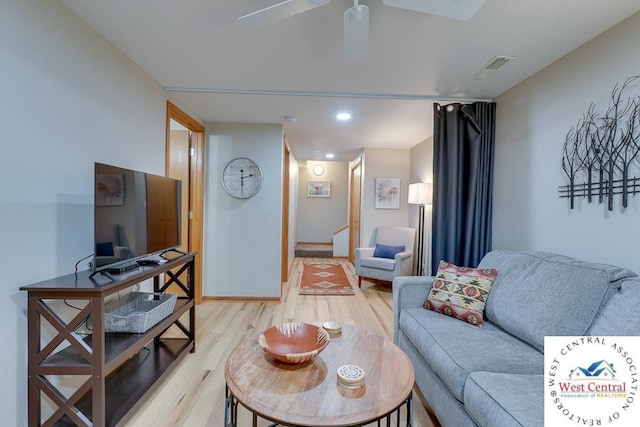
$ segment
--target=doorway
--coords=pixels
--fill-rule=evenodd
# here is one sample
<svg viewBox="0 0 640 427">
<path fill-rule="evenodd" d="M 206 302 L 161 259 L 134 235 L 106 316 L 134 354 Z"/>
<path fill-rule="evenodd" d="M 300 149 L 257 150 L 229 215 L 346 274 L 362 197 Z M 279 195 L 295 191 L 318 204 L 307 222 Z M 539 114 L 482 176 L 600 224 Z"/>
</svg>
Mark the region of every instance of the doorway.
<svg viewBox="0 0 640 427">
<path fill-rule="evenodd" d="M 172 103 L 167 100 L 166 137 L 166 153 L 165 172 L 166 176 L 182 180 L 182 222 L 181 226 L 182 244 L 182 250 L 197 253 L 195 260 L 195 284 L 189 284 L 195 288 L 195 301 L 198 305 L 202 299 L 202 281 L 204 190 L 204 154 L 205 128 L 199 123 Z"/>
</svg>

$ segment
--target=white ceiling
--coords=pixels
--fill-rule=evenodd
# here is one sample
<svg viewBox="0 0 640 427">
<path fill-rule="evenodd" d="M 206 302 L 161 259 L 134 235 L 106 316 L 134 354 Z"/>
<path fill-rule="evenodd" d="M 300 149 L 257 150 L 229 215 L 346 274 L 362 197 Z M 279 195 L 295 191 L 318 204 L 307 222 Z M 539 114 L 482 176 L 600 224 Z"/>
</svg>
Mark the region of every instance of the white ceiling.
<svg viewBox="0 0 640 427">
<path fill-rule="evenodd" d="M 283 123 L 285 116 L 295 116 L 296 122 L 284 124 L 285 134 L 295 156 L 299 160 L 323 159 L 325 152 L 334 152 L 337 160 L 351 160 L 363 147 L 409 148 L 432 135 L 433 99 L 452 100 L 492 99 L 640 9 L 640 1 L 634 0 L 488 0 L 469 21 L 459 21 L 385 6 L 381 0 L 360 0 L 370 8 L 370 53 L 360 61 L 343 59 L 343 12 L 354 3 L 348 0 L 337 0 L 272 25 L 257 27 L 238 21 L 237 17 L 279 2 L 275 0 L 60 0 L 100 33 L 206 122 Z M 508 55 L 516 57 L 486 81 L 471 78 L 495 55 Z M 348 110 L 354 116 L 349 123 L 337 123 L 334 115 L 340 110 Z M 198 92 L 175 91 L 171 88 L 202 90 Z"/>
</svg>

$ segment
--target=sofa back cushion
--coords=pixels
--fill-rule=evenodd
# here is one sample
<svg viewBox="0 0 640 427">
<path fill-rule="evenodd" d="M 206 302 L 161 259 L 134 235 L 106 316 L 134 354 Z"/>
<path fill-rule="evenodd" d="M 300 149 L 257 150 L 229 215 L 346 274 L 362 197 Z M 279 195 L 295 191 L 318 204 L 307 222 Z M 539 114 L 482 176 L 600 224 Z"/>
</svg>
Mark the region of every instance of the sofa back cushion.
<svg viewBox="0 0 640 427">
<path fill-rule="evenodd" d="M 637 315 L 638 307 L 640 307 L 640 279 L 629 279 L 622 281 L 620 290 L 614 294 L 607 303 L 595 322 L 588 335 L 611 336 L 640 336 L 640 316 Z"/>
<path fill-rule="evenodd" d="M 373 247 L 377 244 L 381 244 L 393 246 L 404 246 L 406 251 L 413 251 L 416 231 L 414 228 L 404 227 L 379 226 L 374 229 L 369 247 Z"/>
<path fill-rule="evenodd" d="M 486 255 L 479 264 L 478 268 L 497 268 L 499 272 L 487 300 L 485 311 L 488 320 L 510 333 L 543 351 L 544 336 L 585 335 L 608 299 L 619 289 L 620 279 L 636 276 L 633 271 L 610 265 L 588 263 L 565 256 L 544 252 L 523 252 L 493 251 Z"/>
</svg>

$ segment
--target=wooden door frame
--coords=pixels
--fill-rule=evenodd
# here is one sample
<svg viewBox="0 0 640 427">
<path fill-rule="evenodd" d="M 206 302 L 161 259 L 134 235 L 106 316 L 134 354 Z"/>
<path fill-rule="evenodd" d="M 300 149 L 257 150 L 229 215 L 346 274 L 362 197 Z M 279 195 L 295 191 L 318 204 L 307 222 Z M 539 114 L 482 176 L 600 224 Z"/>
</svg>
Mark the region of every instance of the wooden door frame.
<svg viewBox="0 0 640 427">
<path fill-rule="evenodd" d="M 360 157 L 350 165 L 349 180 L 350 181 L 349 202 L 349 249 L 348 258 L 350 262 L 355 263 L 355 260 L 353 254 L 353 248 L 360 247 L 360 241 L 354 242 L 353 236 L 355 232 L 353 228 L 353 219 L 356 214 L 361 229 L 361 215 L 362 193 L 362 158 Z M 351 210 L 352 200 L 356 191 L 359 193 L 359 212 L 355 213 Z M 360 185 L 356 189 L 353 178 L 354 171 L 359 168 L 360 170 Z M 360 236 L 360 228 L 358 231 L 358 236 Z"/>
<path fill-rule="evenodd" d="M 284 283 L 288 281 L 289 273 L 289 229 L 290 187 L 290 149 L 286 141 L 286 138 L 283 137 L 283 148 L 282 199 L 282 231 L 281 254 L 281 299 L 282 299 Z"/>
<path fill-rule="evenodd" d="M 189 224 L 188 251 L 197 253 L 195 260 L 195 301 L 198 305 L 202 300 L 203 243 L 204 217 L 204 187 L 205 145 L 205 127 L 175 105 L 167 100 L 165 158 L 165 174 L 168 170 L 169 166 L 170 123 L 172 119 L 191 131 L 193 153 L 190 157 L 190 210 L 194 214 Z"/>
</svg>

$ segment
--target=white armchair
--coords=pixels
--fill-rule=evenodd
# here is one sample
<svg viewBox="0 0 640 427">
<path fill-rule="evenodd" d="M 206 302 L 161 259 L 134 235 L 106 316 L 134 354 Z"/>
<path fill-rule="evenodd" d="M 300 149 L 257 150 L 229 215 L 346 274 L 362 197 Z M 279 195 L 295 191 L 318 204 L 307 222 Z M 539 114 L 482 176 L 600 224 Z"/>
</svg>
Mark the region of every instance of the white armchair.
<svg viewBox="0 0 640 427">
<path fill-rule="evenodd" d="M 355 248 L 355 271 L 358 276 L 358 284 L 361 288 L 362 277 L 391 282 L 398 276 L 408 276 L 412 274 L 413 268 L 413 256 L 416 230 L 412 228 L 402 227 L 388 227 L 378 227 L 374 230 L 369 247 Z M 379 245 L 392 246 L 397 248 L 394 251 Z M 404 250 L 397 252 L 400 248 L 396 247 L 404 247 Z M 378 252 L 376 255 L 376 245 L 378 245 Z"/>
<path fill-rule="evenodd" d="M 96 230 L 95 243 L 96 243 L 95 254 L 95 258 L 96 268 L 123 260 L 131 258 L 132 254 L 129 245 L 124 226 L 117 224 L 102 227 Z"/>
</svg>

